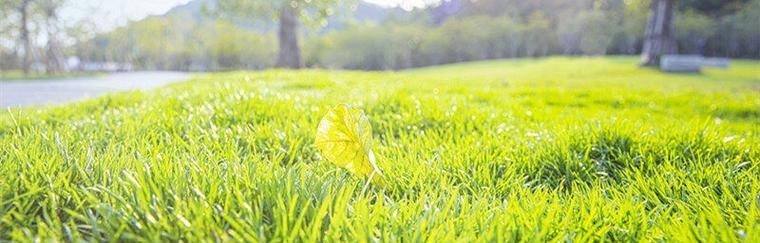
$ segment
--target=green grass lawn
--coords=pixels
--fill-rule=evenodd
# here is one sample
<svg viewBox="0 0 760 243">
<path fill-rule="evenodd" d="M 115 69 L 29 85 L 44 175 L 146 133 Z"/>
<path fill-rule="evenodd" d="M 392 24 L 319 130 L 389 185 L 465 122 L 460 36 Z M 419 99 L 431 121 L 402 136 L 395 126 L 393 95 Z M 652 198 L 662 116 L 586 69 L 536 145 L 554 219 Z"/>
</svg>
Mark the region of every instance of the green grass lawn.
<svg viewBox="0 0 760 243">
<path fill-rule="evenodd" d="M 83 77 L 96 76 L 101 75 L 101 73 L 95 72 L 70 72 L 54 74 L 49 74 L 42 72 L 34 72 L 26 74 L 19 70 L 0 70 L 0 81 L 8 81 L 31 80 L 42 80 L 53 79 L 70 78 Z"/>
<path fill-rule="evenodd" d="M 453 242 L 604 240 L 615 241 L 760 242 L 760 61 L 734 61 L 728 70 L 707 69 L 701 74 L 666 74 L 636 67 L 636 57 L 585 58 L 556 57 L 461 64 L 396 72 L 282 71 L 217 73 L 151 91 L 121 93 L 64 106 L 14 109 L 0 114 L 0 240 L 26 241 L 40 239 L 153 242 L 210 240 Z M 328 109 L 343 102 L 365 110 L 374 132 L 373 148 L 388 185 L 384 189 L 372 186 L 363 192 L 366 181 L 323 159 L 313 142 L 317 125 Z"/>
</svg>

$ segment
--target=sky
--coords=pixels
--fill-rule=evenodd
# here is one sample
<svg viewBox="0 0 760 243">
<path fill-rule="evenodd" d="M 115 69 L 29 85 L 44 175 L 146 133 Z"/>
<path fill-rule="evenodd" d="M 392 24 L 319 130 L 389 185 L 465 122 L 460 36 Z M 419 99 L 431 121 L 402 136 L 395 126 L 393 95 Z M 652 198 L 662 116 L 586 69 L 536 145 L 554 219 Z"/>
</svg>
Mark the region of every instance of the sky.
<svg viewBox="0 0 760 243">
<path fill-rule="evenodd" d="M 176 6 L 189 2 L 191 0 L 76 0 L 74 4 L 70 4 L 62 9 L 61 17 L 64 21 L 68 21 L 70 25 L 77 25 L 82 19 L 87 18 L 96 24 L 95 28 L 100 31 L 108 30 L 118 26 L 126 24 L 129 20 L 138 20 L 150 15 L 159 15 L 164 13 Z M 387 7 L 401 7 L 408 10 L 425 6 L 440 0 L 362 0 L 364 1 Z"/>
<path fill-rule="evenodd" d="M 126 24 L 129 20 L 138 20 L 150 15 L 157 15 L 162 14 L 174 7 L 188 2 L 191 0 L 78 0 L 66 5 L 61 11 L 61 16 L 66 24 L 77 25 L 79 21 L 86 20 L 95 24 L 95 28 L 100 31 L 114 28 L 114 27 Z"/>
</svg>

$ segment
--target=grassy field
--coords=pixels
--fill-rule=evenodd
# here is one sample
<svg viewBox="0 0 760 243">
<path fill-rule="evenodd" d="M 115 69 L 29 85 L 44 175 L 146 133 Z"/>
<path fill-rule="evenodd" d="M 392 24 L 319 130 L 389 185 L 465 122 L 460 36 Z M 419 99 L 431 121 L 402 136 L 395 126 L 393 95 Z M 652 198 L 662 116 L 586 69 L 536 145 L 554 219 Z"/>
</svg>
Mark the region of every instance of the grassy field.
<svg viewBox="0 0 760 243">
<path fill-rule="evenodd" d="M 25 75 L 22 71 L 18 70 L 0 70 L 0 81 L 9 81 L 32 80 L 40 80 L 55 79 L 68 78 L 85 77 L 96 76 L 101 75 L 101 73 L 95 72 L 77 72 L 69 73 L 49 74 L 42 72 L 33 72 Z"/>
<path fill-rule="evenodd" d="M 701 74 L 666 74 L 636 67 L 635 57 L 583 58 L 557 57 L 461 64 L 397 72 L 280 71 L 217 73 L 151 91 L 122 93 L 64 106 L 15 109 L 0 114 L 0 240 L 24 241 L 42 239 L 157 242 L 211 240 L 453 242 L 604 240 L 609 241 L 760 242 L 760 62 L 735 61 L 729 70 L 706 70 Z M 366 181 L 323 159 L 313 142 L 317 125 L 328 109 L 343 102 L 365 110 L 374 132 L 374 150 L 388 185 L 362 190 Z"/>
</svg>

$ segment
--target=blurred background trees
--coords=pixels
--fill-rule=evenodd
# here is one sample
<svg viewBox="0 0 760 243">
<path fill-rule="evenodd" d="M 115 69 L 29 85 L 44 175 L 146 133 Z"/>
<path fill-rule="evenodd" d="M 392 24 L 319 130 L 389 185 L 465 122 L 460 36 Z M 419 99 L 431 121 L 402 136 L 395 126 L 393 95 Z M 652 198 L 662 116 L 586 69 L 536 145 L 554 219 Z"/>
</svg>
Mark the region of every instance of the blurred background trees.
<svg viewBox="0 0 760 243">
<path fill-rule="evenodd" d="M 86 63 L 112 63 L 127 64 L 136 69 L 159 69 L 199 71 L 240 69 L 259 69 L 277 66 L 296 68 L 302 66 L 345 69 L 388 70 L 476 60 L 554 55 L 635 55 L 642 52 L 651 4 L 654 0 L 540 0 L 530 1 L 508 0 L 457 0 L 443 1 L 428 8 L 406 11 L 396 8 L 384 8 L 361 1 L 257 1 L 251 6 L 239 5 L 239 0 L 193 0 L 162 15 L 149 17 L 106 32 L 93 32 L 84 25 L 60 26 L 56 10 L 73 2 L 64 0 L 2 0 L 0 29 L 0 69 L 29 69 L 54 72 L 60 69 L 61 58 L 66 63 L 73 57 L 81 61 L 77 68 L 84 68 Z M 673 4 L 673 38 L 677 52 L 738 58 L 760 58 L 760 0 L 675 0 Z M 282 34 L 282 7 L 295 8 L 296 23 L 310 28 L 291 28 L 290 34 Z M 24 7 L 27 12 L 27 38 L 24 37 L 22 15 Z M 204 14 L 204 6 L 218 7 L 214 15 Z"/>
<path fill-rule="evenodd" d="M 64 52 L 67 48 L 61 38 L 66 37 L 66 31 L 62 29 L 59 12 L 65 3 L 65 0 L 0 0 L 0 61 L 0 69 L 20 69 L 25 74 L 33 70 L 43 71 L 49 74 L 64 72 L 65 58 Z"/>
<path fill-rule="evenodd" d="M 303 67 L 303 63 L 301 55 L 299 36 L 299 26 L 303 21 L 322 22 L 335 13 L 335 6 L 340 1 L 336 0 L 321 0 L 317 1 L 309 0 L 261 0 L 257 1 L 235 0 L 219 0 L 215 2 L 209 2 L 206 6 L 212 9 L 211 12 L 231 20 L 237 19 L 250 20 L 274 20 L 278 26 L 278 55 L 276 60 L 275 67 L 297 69 Z"/>
</svg>

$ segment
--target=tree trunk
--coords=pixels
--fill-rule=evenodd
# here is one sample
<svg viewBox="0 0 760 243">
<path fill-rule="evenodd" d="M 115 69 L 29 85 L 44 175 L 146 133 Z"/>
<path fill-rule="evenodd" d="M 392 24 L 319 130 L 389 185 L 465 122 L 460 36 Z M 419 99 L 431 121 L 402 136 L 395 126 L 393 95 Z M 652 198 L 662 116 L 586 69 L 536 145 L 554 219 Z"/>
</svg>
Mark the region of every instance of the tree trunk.
<svg viewBox="0 0 760 243">
<path fill-rule="evenodd" d="M 674 38 L 673 10 L 674 0 L 654 0 L 651 5 L 650 15 L 646 29 L 644 45 L 643 45 L 640 66 L 655 66 L 659 65 L 660 57 L 666 54 L 675 54 L 677 50 L 676 44 Z"/>
<path fill-rule="evenodd" d="M 29 73 L 31 64 L 31 44 L 30 35 L 28 27 L 29 16 L 29 9 L 30 0 L 23 0 L 18 9 L 20 13 L 21 17 L 20 29 L 21 39 L 24 51 L 22 63 L 22 70 L 25 75 Z"/>
<path fill-rule="evenodd" d="M 284 6 L 282 10 L 281 9 L 279 32 L 278 38 L 279 44 L 279 52 L 276 67 L 281 68 L 299 69 L 303 67 L 298 40 L 298 20 L 296 14 L 296 9 L 289 6 Z"/>
<path fill-rule="evenodd" d="M 45 9 L 46 13 L 47 37 L 48 37 L 46 61 L 46 70 L 48 74 L 52 74 L 57 73 L 63 71 L 64 58 L 57 39 L 58 30 L 56 25 L 57 21 L 57 6 L 52 5 Z"/>
</svg>

